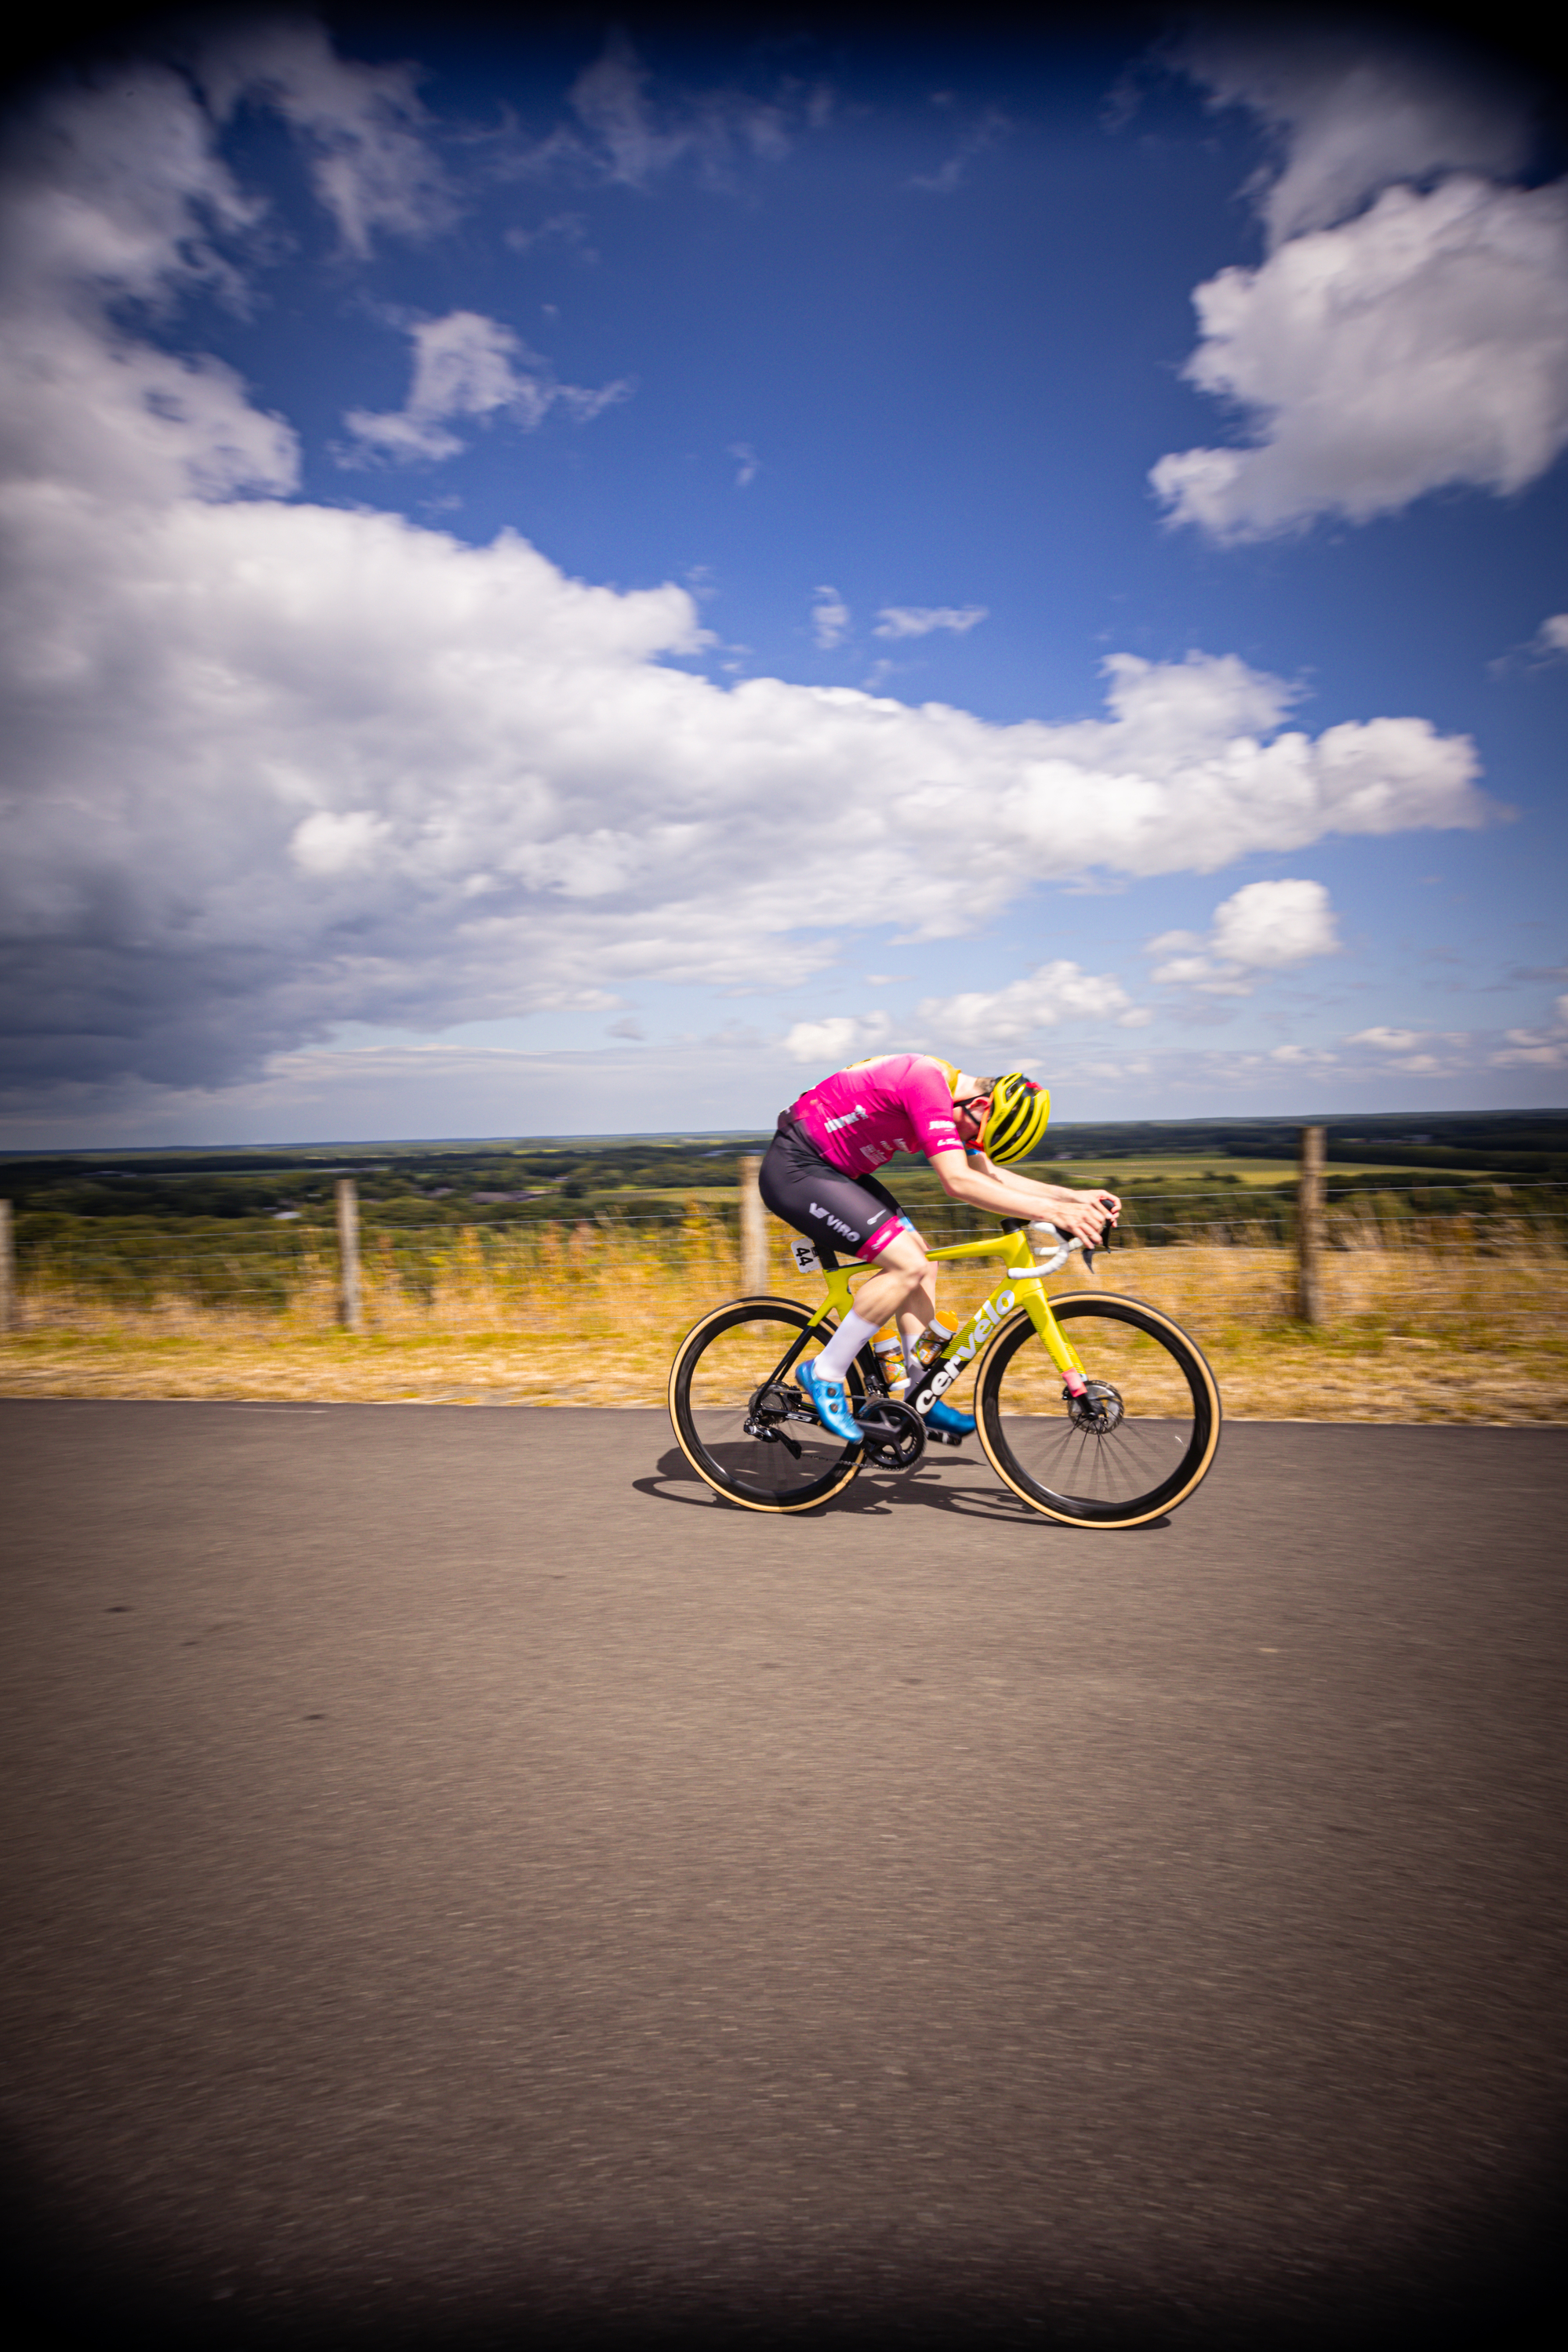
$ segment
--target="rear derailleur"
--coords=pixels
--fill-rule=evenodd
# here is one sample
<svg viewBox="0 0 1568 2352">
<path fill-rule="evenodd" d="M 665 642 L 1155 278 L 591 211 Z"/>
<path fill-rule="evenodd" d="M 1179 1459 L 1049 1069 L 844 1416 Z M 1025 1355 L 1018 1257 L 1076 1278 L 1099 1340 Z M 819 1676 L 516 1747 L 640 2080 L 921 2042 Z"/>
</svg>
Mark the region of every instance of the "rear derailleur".
<svg viewBox="0 0 1568 2352">
<path fill-rule="evenodd" d="M 773 1382 L 760 1389 L 751 1397 L 744 1426 L 746 1434 L 769 1444 L 783 1443 L 796 1461 L 802 1457 L 803 1448 L 784 1428 L 784 1422 L 793 1419 L 816 1425 L 816 1417 L 798 1391 L 782 1382 Z"/>
</svg>

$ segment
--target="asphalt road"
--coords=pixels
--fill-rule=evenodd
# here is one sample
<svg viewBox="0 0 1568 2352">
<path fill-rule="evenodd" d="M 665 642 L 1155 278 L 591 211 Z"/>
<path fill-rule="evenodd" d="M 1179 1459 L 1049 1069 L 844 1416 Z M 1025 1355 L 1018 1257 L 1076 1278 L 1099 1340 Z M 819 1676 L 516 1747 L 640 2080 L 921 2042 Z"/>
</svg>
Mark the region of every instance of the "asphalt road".
<svg viewBox="0 0 1568 2352">
<path fill-rule="evenodd" d="M 772 1521 L 721 1505 L 691 1479 L 654 1412 L 3 1402 L 5 2121 L 18 2342 L 316 2347 L 841 2344 L 1293 2347 L 1548 2344 L 1567 2108 L 1563 1537 L 1568 1431 L 1246 1425 L 1229 1429 L 1212 1478 L 1167 1524 L 1108 1537 L 1051 1528 L 954 1454 L 804 1520 Z"/>
</svg>

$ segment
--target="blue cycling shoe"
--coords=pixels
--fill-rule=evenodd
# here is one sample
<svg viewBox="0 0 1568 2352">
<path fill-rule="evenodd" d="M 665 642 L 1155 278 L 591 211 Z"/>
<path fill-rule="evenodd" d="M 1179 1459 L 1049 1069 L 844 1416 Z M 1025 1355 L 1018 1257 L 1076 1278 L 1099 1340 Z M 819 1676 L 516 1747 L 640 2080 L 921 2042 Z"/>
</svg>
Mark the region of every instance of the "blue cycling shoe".
<svg viewBox="0 0 1568 2352">
<path fill-rule="evenodd" d="M 937 1433 L 953 1442 L 975 1433 L 975 1417 L 952 1407 L 939 1400 L 931 1406 L 925 1417 L 928 1430 Z"/>
<path fill-rule="evenodd" d="M 828 1433 L 848 1444 L 864 1443 L 864 1432 L 850 1413 L 846 1389 L 842 1381 L 816 1375 L 815 1360 L 798 1366 L 795 1375 L 799 1386 L 816 1411 L 822 1424 Z"/>
</svg>

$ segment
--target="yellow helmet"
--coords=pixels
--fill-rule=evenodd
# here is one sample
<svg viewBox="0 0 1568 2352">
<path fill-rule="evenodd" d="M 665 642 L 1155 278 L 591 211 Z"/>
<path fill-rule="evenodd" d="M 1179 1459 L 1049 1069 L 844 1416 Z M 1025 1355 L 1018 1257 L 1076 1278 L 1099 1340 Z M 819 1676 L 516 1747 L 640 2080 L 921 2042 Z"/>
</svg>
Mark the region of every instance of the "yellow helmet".
<svg viewBox="0 0 1568 2352">
<path fill-rule="evenodd" d="M 983 1090 L 991 1097 L 991 1108 L 978 1140 L 980 1147 L 994 1161 L 1007 1162 L 1025 1157 L 1039 1144 L 1048 1122 L 1050 1104 L 1049 1091 L 1020 1072 L 1013 1072 L 986 1082 Z"/>
</svg>

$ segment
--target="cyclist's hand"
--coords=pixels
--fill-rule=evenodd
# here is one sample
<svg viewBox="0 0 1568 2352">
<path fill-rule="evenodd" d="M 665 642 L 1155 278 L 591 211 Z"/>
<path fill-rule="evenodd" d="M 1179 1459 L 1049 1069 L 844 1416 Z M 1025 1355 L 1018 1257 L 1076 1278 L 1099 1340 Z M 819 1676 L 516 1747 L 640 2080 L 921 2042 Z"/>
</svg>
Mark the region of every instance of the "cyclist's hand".
<svg viewBox="0 0 1568 2352">
<path fill-rule="evenodd" d="M 1097 1204 L 1085 1195 L 1072 1195 L 1053 1205 L 1050 1221 L 1064 1238 L 1073 1237 L 1090 1249 L 1099 1245 L 1104 1221 L 1103 1216 Z"/>
<path fill-rule="evenodd" d="M 1100 1247 L 1106 1226 L 1116 1223 L 1121 1208 L 1120 1199 L 1109 1192 L 1075 1192 L 1068 1196 L 1069 1205 L 1053 1206 L 1052 1220 L 1062 1233 L 1077 1237 L 1089 1248 Z"/>
</svg>

